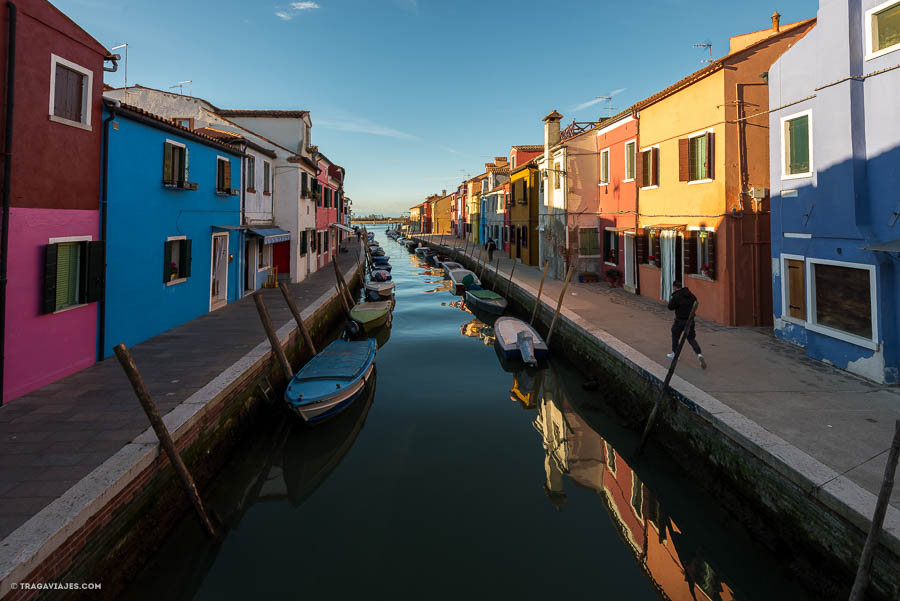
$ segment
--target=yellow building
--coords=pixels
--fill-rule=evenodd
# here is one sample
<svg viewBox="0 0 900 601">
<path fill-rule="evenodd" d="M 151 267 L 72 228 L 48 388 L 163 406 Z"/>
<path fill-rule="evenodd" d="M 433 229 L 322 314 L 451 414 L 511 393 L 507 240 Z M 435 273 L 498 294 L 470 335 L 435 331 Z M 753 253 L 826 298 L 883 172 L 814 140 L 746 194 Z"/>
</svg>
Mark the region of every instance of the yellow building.
<svg viewBox="0 0 900 601">
<path fill-rule="evenodd" d="M 771 322 L 771 275 L 768 204 L 768 86 L 762 76 L 774 61 L 816 24 L 814 19 L 780 27 L 776 20 L 771 29 L 733 38 L 731 53 L 636 105 L 639 123 L 635 154 L 626 158 L 634 164 L 631 174 L 638 186 L 639 223 L 635 243 L 641 294 L 667 303 L 675 280 L 683 281 L 699 299 L 698 315 L 729 325 L 764 325 Z"/>
<path fill-rule="evenodd" d="M 421 229 L 423 213 L 423 203 L 410 208 L 410 219 L 409 217 L 410 224 L 409 229 L 410 233 L 421 233 L 423 229 Z"/>
<path fill-rule="evenodd" d="M 535 158 L 511 171 L 510 189 L 509 224 L 510 228 L 509 241 L 509 258 L 518 259 L 526 265 L 538 265 L 540 239 L 538 230 L 539 208 L 540 202 L 539 195 L 540 175 Z"/>
<path fill-rule="evenodd" d="M 432 200 L 432 211 L 431 209 L 433 227 L 432 232 L 439 235 L 450 235 L 452 232 L 453 219 L 451 215 L 453 194 L 451 194 Z"/>
<path fill-rule="evenodd" d="M 468 217 L 467 221 L 468 239 L 475 244 L 480 244 L 480 210 L 482 186 L 482 182 L 486 176 L 486 172 L 465 182 L 467 189 L 467 211 Z"/>
</svg>

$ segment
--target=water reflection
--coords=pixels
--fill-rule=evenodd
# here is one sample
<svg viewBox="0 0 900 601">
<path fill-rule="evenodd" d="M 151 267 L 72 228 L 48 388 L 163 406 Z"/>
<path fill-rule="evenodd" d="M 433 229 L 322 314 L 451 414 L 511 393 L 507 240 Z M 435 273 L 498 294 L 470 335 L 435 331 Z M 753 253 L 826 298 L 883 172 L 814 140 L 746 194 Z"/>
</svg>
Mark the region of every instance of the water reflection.
<svg viewBox="0 0 900 601">
<path fill-rule="evenodd" d="M 493 344 L 495 340 L 494 331 L 493 327 L 486 324 L 476 317 L 469 322 L 465 323 L 460 326 L 460 333 L 464 336 L 471 338 L 478 338 L 483 344 L 488 346 Z"/>
<path fill-rule="evenodd" d="M 538 412 L 533 423 L 534 427 L 541 435 L 545 456 L 544 465 L 545 473 L 544 490 L 549 500 L 559 512 L 567 502 L 565 487 L 566 478 L 602 497 L 612 520 L 641 567 L 664 598 L 673 600 L 712 601 L 729 601 L 736 598 L 730 587 L 700 553 L 697 544 L 688 533 L 682 531 L 632 469 L 603 437 L 591 428 L 573 408 L 567 397 L 563 383 L 550 368 L 540 376 L 539 391 L 536 395 Z"/>
</svg>

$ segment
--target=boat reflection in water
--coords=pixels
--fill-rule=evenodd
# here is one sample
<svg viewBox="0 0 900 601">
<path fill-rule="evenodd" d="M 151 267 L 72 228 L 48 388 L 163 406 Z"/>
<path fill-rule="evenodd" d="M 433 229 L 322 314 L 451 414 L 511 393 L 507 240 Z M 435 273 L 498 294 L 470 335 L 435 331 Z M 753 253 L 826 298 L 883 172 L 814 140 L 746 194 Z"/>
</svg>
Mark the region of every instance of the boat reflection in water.
<svg viewBox="0 0 900 601">
<path fill-rule="evenodd" d="M 195 599 L 231 531 L 239 529 L 244 518 L 253 507 L 262 504 L 286 504 L 292 508 L 302 505 L 336 469 L 353 445 L 363 428 L 374 398 L 377 374 L 373 374 L 361 396 L 347 409 L 313 428 L 290 416 L 280 420 L 273 436 L 255 439 L 254 444 L 238 453 L 239 458 L 223 470 L 227 477 L 217 481 L 204 495 L 204 504 L 221 520 L 218 539 L 210 539 L 202 529 L 193 513 L 187 513 L 156 554 L 120 598 L 134 600 L 159 600 L 159 582 L 166 582 L 165 600 L 176 601 Z"/>
<path fill-rule="evenodd" d="M 510 400 L 517 403 L 525 410 L 533 410 L 537 408 L 543 385 L 544 375 L 547 369 L 529 366 L 518 360 L 508 360 L 503 357 L 498 346 L 494 344 L 497 358 L 503 370 L 513 375 L 513 384 L 510 390 Z"/>
<path fill-rule="evenodd" d="M 664 599 L 676 601 L 730 601 L 735 599 L 733 591 L 700 554 L 690 536 L 681 531 L 659 502 L 612 446 L 590 427 L 574 409 L 567 397 L 562 382 L 550 368 L 542 375 L 537 399 L 537 414 L 533 425 L 542 437 L 545 454 L 545 493 L 559 512 L 567 501 L 564 484 L 567 477 L 580 487 L 593 491 L 602 498 L 612 520 L 648 578 Z"/>
<path fill-rule="evenodd" d="M 488 346 L 493 344 L 495 340 L 493 328 L 476 317 L 460 326 L 460 334 L 466 337 L 479 339 L 484 345 Z"/>
</svg>

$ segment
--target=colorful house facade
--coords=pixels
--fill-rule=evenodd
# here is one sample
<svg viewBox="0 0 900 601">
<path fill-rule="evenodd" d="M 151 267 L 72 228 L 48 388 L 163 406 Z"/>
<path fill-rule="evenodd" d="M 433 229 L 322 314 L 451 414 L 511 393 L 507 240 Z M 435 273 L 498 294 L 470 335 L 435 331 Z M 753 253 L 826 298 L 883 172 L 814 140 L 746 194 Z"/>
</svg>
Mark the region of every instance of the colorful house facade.
<svg viewBox="0 0 900 601">
<path fill-rule="evenodd" d="M 900 272 L 897 262 L 900 245 L 897 191 L 900 187 L 900 128 L 896 99 L 900 84 L 900 71 L 892 70 L 900 58 L 900 2 L 875 0 L 820 2 L 817 25 L 769 68 L 769 106 L 777 107 L 768 115 L 772 222 L 772 286 L 775 335 L 805 348 L 807 355 L 880 383 L 895 384 L 900 380 L 898 345 Z"/>
<path fill-rule="evenodd" d="M 106 162 L 103 177 L 107 184 L 103 193 L 105 218 L 100 233 L 106 243 L 106 287 L 100 326 L 103 357 L 112 356 L 114 346 L 123 342 L 129 347 L 240 298 L 243 290 L 241 258 L 247 234 L 241 227 L 241 154 L 238 150 L 146 111 L 109 100 L 104 105 L 104 122 L 108 122 Z"/>
<path fill-rule="evenodd" d="M 816 25 L 814 19 L 781 27 L 776 19 L 770 29 L 731 38 L 731 53 L 636 105 L 639 124 L 638 138 L 624 159 L 635 166 L 626 175 L 641 183 L 638 199 L 640 210 L 636 248 L 640 294 L 666 303 L 671 295 L 673 280 L 683 280 L 699 300 L 698 315 L 726 325 L 764 325 L 771 322 L 771 267 L 769 239 L 769 188 L 768 91 L 763 76 L 775 60 Z"/>
<path fill-rule="evenodd" d="M 537 265 L 539 254 L 539 233 L 538 229 L 540 200 L 539 196 L 540 176 L 536 157 L 511 169 L 509 201 L 509 236 L 507 252 L 510 258 L 519 260 L 525 265 Z"/>
<path fill-rule="evenodd" d="M 333 228 L 329 228 L 329 224 L 340 223 L 343 201 L 342 197 L 343 187 L 344 169 L 320 153 L 317 157 L 317 162 L 319 175 L 317 181 L 318 188 L 314 195 L 316 199 L 316 231 L 317 235 L 316 246 L 318 268 L 322 267 L 331 261 L 334 244 L 340 240 L 333 239 L 340 233 Z"/>
<path fill-rule="evenodd" d="M 4 311 L 0 335 L 2 364 L 2 402 L 6 402 L 93 364 L 97 357 L 98 301 L 102 299 L 104 282 L 104 242 L 100 237 L 100 180 L 102 122 L 102 84 L 105 60 L 116 65 L 109 51 L 56 8 L 45 0 L 19 0 L 0 11 L 0 30 L 10 32 L 10 14 L 16 15 L 15 60 L 10 64 L 8 38 L 0 46 L 0 61 L 7 65 L 12 86 L 4 86 L 5 112 L 3 123 L 11 119 L 12 146 L 4 149 L 10 161 L 2 173 L 11 190 L 4 200 L 4 229 L 1 270 L 6 281 L 2 290 Z"/>
</svg>

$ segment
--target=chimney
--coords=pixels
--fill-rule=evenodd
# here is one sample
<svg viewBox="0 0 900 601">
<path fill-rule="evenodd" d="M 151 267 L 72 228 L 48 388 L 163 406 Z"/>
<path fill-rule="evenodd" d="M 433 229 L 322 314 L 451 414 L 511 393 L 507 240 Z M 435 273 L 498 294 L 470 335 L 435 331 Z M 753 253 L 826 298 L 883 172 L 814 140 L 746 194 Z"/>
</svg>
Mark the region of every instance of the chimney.
<svg viewBox="0 0 900 601">
<path fill-rule="evenodd" d="M 442 189 L 442 192 L 441 197 L 445 197 L 447 196 L 446 191 L 446 189 Z"/>
<path fill-rule="evenodd" d="M 545 125 L 544 126 L 545 139 L 544 143 L 545 151 L 545 155 L 549 160 L 549 151 L 550 147 L 558 143 L 560 139 L 560 123 L 563 116 L 555 110 L 542 119 Z"/>
<path fill-rule="evenodd" d="M 772 30 L 776 32 L 780 31 L 780 15 L 776 10 L 771 17 L 772 23 Z"/>
</svg>

